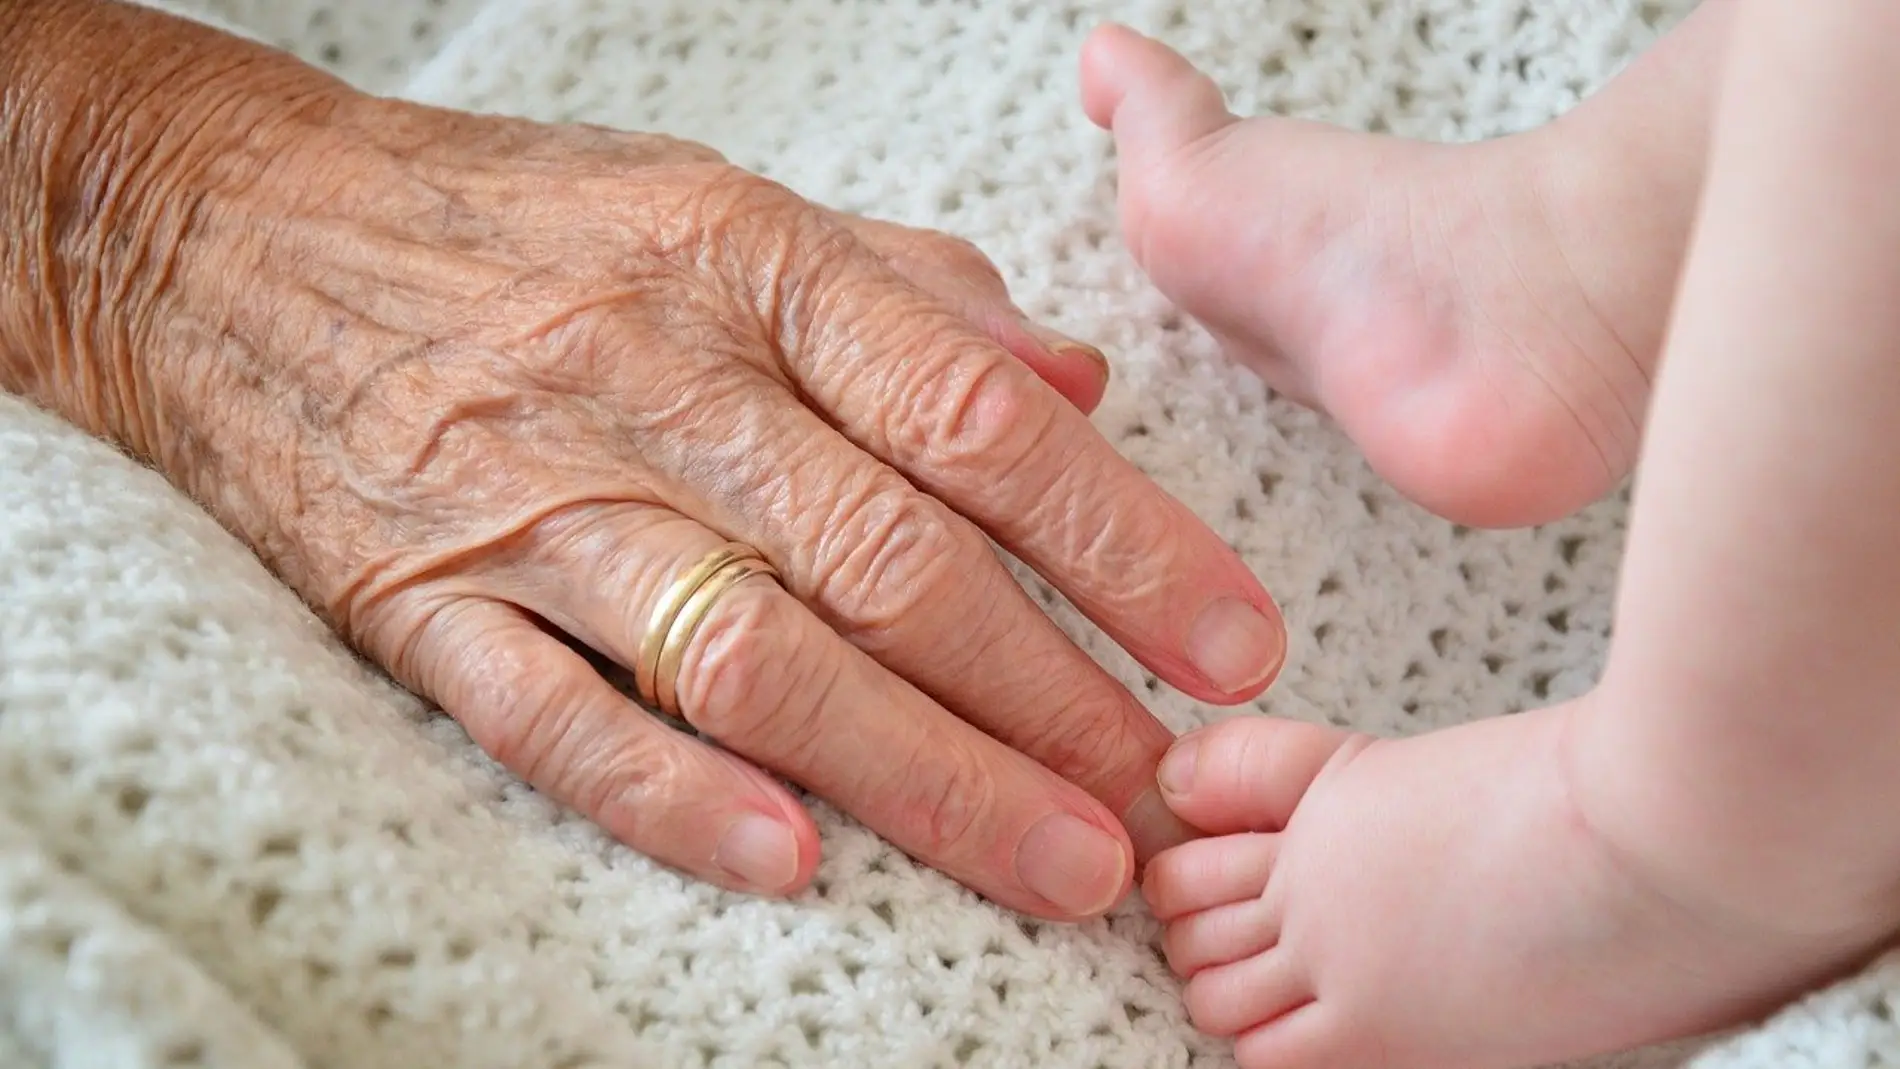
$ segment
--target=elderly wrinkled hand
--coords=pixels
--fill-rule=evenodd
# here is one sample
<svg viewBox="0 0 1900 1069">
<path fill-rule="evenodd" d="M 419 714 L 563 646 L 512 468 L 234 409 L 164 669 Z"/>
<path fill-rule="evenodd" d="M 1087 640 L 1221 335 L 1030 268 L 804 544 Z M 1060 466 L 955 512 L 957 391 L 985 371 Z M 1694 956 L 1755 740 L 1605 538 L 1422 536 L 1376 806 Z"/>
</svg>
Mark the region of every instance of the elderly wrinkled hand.
<svg viewBox="0 0 1900 1069">
<path fill-rule="evenodd" d="M 1226 545 L 1109 448 L 1084 417 L 1107 378 L 1098 356 L 1024 320 L 979 252 L 945 236 L 835 215 L 692 144 L 661 137 L 466 115 L 364 96 L 280 54 L 105 0 L 18 0 L 0 12 L 5 258 L 0 278 L 0 382 L 148 459 L 231 528 L 359 649 L 459 720 L 482 747 L 526 780 L 655 858 L 729 887 L 782 895 L 806 884 L 819 854 L 812 820 L 766 769 L 812 789 L 909 852 L 1006 906 L 1057 919 L 1099 914 L 1126 893 L 1136 859 L 1183 836 L 1153 792 L 1153 767 L 1172 737 L 1037 609 L 990 548 L 986 533 L 1050 581 L 1146 665 L 1197 697 L 1230 702 L 1257 694 L 1277 669 L 1285 641 L 1271 601 Z M 701 736 L 675 730 L 622 695 L 583 654 L 625 666 Z M 736 543 L 763 561 L 685 596 L 714 553 Z"/>
</svg>

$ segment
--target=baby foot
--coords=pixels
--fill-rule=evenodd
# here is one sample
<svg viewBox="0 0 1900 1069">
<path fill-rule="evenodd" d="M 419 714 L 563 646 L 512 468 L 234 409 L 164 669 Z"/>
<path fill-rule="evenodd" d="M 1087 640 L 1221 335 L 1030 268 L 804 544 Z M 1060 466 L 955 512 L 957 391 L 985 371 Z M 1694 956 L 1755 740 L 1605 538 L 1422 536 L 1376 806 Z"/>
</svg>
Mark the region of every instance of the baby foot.
<svg viewBox="0 0 1900 1069">
<path fill-rule="evenodd" d="M 1083 101 L 1093 122 L 1113 130 L 1119 153 L 1121 213 L 1127 244 L 1156 285 L 1280 392 L 1332 414 L 1384 478 L 1412 499 L 1447 518 L 1477 526 L 1513 526 L 1557 519 L 1611 491 L 1627 475 L 1637 454 L 1650 377 L 1693 209 L 1693 184 L 1612 155 L 1611 141 L 1559 124 L 1528 134 L 1463 147 L 1408 141 L 1277 118 L 1236 119 L 1213 83 L 1164 46 L 1120 27 L 1106 27 L 1089 39 L 1083 58 Z"/>
<path fill-rule="evenodd" d="M 1584 707 L 1575 703 L 1398 741 L 1381 741 L 1305 724 L 1253 718 L 1231 720 L 1183 739 L 1162 768 L 1163 791 L 1179 816 L 1217 836 L 1165 851 L 1146 870 L 1143 893 L 1166 926 L 1165 948 L 1171 967 L 1188 979 L 1185 1002 L 1196 1025 L 1215 1035 L 1237 1036 L 1236 1056 L 1243 1069 L 1520 1069 L 1704 1033 L 1761 1013 L 1859 959 L 1897 918 L 1762 918 L 1745 880 L 1704 887 L 1641 862 L 1644 852 L 1607 841 L 1582 817 L 1566 784 L 1565 724 Z"/>
</svg>

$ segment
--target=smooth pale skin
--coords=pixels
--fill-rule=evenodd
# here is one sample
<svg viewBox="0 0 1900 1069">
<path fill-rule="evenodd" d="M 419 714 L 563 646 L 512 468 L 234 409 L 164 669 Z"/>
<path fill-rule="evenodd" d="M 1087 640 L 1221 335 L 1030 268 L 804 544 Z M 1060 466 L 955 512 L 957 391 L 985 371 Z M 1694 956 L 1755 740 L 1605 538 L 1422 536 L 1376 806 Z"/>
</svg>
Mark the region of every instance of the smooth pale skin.
<svg viewBox="0 0 1900 1069">
<path fill-rule="evenodd" d="M 1400 739 L 1376 739 L 1317 725 L 1238 717 L 1184 736 L 1158 770 L 1159 782 L 1176 813 L 1212 835 L 1158 855 L 1143 881 L 1197 1025 L 1234 1038 L 1245 1069 L 1527 1069 L 1743 1023 L 1867 962 L 1900 932 L 1900 329 L 1900 70 L 1894 62 L 1900 7 L 1876 2 L 1736 0 L 1708 5 L 1664 49 L 1540 142 L 1574 182 L 1654 189 L 1647 211 L 1592 230 L 1587 217 L 1559 217 L 1575 266 L 1627 263 L 1640 276 L 1658 235 L 1681 234 L 1662 262 L 1681 265 L 1680 282 L 1639 312 L 1664 323 L 1653 352 L 1620 354 L 1656 374 L 1643 388 L 1642 455 L 1608 661 L 1598 686 L 1575 701 Z M 1183 58 L 1120 31 L 1092 41 L 1090 87 L 1135 169 L 1182 160 L 1234 185 L 1174 207 L 1210 234 L 1237 234 L 1219 215 L 1347 220 L 1340 259 L 1390 241 L 1399 271 L 1348 280 L 1421 284 L 1435 309 L 1551 326 L 1523 313 L 1578 300 L 1587 270 L 1554 287 L 1538 252 L 1552 221 L 1514 215 L 1510 198 L 1477 201 L 1498 221 L 1492 240 L 1459 247 L 1455 273 L 1355 201 L 1351 186 L 1302 197 L 1238 182 L 1244 174 L 1311 175 L 1380 153 L 1391 167 L 1379 203 L 1409 203 L 1418 218 L 1447 225 L 1480 193 L 1509 191 L 1511 148 L 1412 148 L 1389 139 L 1224 121 Z M 1520 368 L 1416 348 L 1412 379 L 1379 385 L 1402 410 L 1404 389 Z M 1542 370 L 1558 394 L 1597 368 L 1588 346 L 1528 345 L 1496 354 Z M 1294 348 L 1278 372 L 1321 379 L 1321 404 L 1343 399 L 1320 352 Z M 1457 162 L 1469 186 L 1408 185 L 1407 155 Z M 1213 242 L 1198 249 L 1203 263 L 1298 253 Z M 1508 407 L 1473 403 L 1469 416 L 1521 431 Z M 1373 306 L 1404 313 L 1415 290 L 1378 293 Z M 1489 505 L 1531 502 L 1504 485 L 1486 487 Z M 1156 236 L 1149 249 L 1191 246 L 1189 231 Z M 1315 324 L 1340 307 L 1314 299 L 1300 309 Z M 1517 289 L 1471 286 L 1513 272 Z"/>
</svg>

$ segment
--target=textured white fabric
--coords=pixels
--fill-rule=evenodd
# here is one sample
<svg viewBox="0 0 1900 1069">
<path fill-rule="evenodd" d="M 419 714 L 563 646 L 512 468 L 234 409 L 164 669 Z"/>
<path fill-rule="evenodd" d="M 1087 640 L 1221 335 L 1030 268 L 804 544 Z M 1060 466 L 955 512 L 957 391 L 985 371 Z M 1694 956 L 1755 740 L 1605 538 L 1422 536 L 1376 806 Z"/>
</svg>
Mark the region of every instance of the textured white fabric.
<svg viewBox="0 0 1900 1069">
<path fill-rule="evenodd" d="M 967 1066 L 1000 1069 L 1220 1069 L 1228 1047 L 1193 1035 L 1139 906 L 1087 927 L 1041 926 L 993 909 L 821 808 L 826 856 L 815 891 L 789 904 L 729 897 L 656 868 L 513 782 L 447 723 L 351 657 L 236 541 L 153 474 L 46 416 L 0 398 L 0 1066 L 92 1067 Z M 1031 313 L 1111 351 L 1120 374 L 1097 422 L 1119 446 L 1235 543 L 1281 599 L 1296 629 L 1290 669 L 1259 710 L 1394 733 L 1428 729 L 1581 692 L 1600 662 L 1624 515 L 1618 503 L 1534 533 L 1474 534 L 1428 518 L 1375 481 L 1339 434 L 1231 367 L 1143 281 L 1115 236 L 1110 147 L 1073 104 L 1076 48 L 1088 25 L 1109 16 L 1161 33 L 1216 72 L 1237 104 L 1439 139 L 1481 137 L 1548 119 L 1600 83 L 1686 5 L 1585 0 L 1113 0 L 202 0 L 206 12 L 382 91 L 457 106 L 666 131 L 706 141 L 817 199 L 970 236 L 998 260 Z M 1815 997 L 1704 1057 L 1704 1069 L 1900 1064 L 1899 962 Z M 1056 615 L 1176 729 L 1218 715 L 1169 692 L 1060 606 Z"/>
</svg>

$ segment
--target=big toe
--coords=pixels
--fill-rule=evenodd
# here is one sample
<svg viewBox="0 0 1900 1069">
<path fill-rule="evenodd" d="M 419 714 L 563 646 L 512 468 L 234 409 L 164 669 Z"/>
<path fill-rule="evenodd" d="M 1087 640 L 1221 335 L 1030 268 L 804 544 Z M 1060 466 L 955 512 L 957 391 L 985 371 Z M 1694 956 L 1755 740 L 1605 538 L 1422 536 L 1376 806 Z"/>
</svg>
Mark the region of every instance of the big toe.
<svg viewBox="0 0 1900 1069">
<path fill-rule="evenodd" d="M 1084 108 L 1093 123 L 1114 133 L 1118 150 L 1125 155 L 1143 156 L 1169 153 L 1235 122 L 1217 85 L 1171 48 L 1120 25 L 1107 25 L 1095 31 L 1085 43 L 1082 56 L 1082 92 Z"/>
<path fill-rule="evenodd" d="M 1335 754 L 1359 736 L 1329 727 L 1294 721 L 1249 716 L 1233 718 L 1181 737 L 1159 766 L 1158 781 L 1164 800 L 1179 817 L 1203 831 L 1221 835 L 1250 831 L 1279 831 L 1285 827 L 1304 794 Z"/>
</svg>

